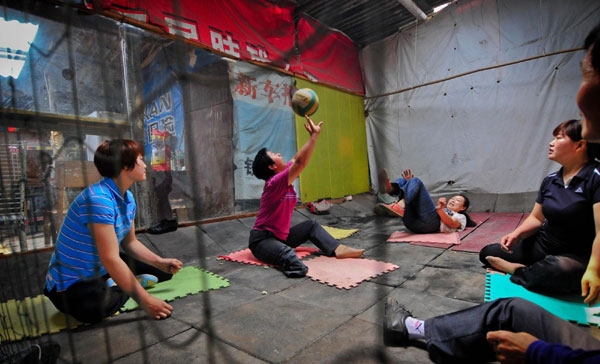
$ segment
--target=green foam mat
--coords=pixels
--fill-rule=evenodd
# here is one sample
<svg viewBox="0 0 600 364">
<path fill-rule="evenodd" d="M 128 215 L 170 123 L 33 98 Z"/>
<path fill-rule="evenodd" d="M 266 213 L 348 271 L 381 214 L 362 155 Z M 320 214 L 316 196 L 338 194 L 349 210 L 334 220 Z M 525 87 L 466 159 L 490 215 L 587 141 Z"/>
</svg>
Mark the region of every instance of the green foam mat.
<svg viewBox="0 0 600 364">
<path fill-rule="evenodd" d="M 583 298 L 575 296 L 568 297 L 571 300 L 548 296 L 532 292 L 519 285 L 512 282 L 509 274 L 486 273 L 486 284 L 485 301 L 490 301 L 501 298 L 518 297 L 525 299 L 538 305 L 557 316 L 565 320 L 584 325 L 592 325 L 596 326 L 600 325 L 600 304 L 591 307 L 583 303 Z"/>
<path fill-rule="evenodd" d="M 212 290 L 228 287 L 230 284 L 228 280 L 218 275 L 198 267 L 189 266 L 181 269 L 171 280 L 158 283 L 153 287 L 148 289 L 149 294 L 165 301 L 173 301 L 174 299 Z M 121 311 L 129 311 L 139 308 L 138 304 L 133 299 L 129 299 L 121 309 Z"/>
</svg>

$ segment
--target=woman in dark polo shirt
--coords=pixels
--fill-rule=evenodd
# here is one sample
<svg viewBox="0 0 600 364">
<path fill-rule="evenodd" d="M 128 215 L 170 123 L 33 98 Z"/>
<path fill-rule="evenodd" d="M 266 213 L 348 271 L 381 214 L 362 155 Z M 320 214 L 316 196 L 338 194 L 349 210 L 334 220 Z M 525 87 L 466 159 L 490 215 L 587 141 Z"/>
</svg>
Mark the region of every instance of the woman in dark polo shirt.
<svg viewBox="0 0 600 364">
<path fill-rule="evenodd" d="M 596 231 L 596 224 L 600 223 L 600 163 L 594 159 L 596 145 L 589 145 L 581 136 L 581 120 L 570 120 L 560 124 L 553 131 L 554 139 L 550 142 L 549 159 L 562 165 L 561 169 L 547 176 L 542 182 L 533 210 L 520 226 L 502 238 L 500 243 L 488 245 L 480 251 L 480 260 L 487 266 L 513 275 L 510 280 L 533 291 L 564 293 L 582 290 L 586 303 L 595 300 L 600 284 L 598 273 L 598 265 L 600 261 L 600 245 Z"/>
</svg>

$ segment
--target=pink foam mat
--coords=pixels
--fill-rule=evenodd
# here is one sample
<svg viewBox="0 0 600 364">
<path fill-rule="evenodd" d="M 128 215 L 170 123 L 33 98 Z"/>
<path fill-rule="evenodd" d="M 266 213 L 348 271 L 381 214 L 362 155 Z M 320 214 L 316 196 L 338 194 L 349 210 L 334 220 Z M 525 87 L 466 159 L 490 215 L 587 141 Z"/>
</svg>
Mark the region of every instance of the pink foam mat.
<svg viewBox="0 0 600 364">
<path fill-rule="evenodd" d="M 468 235 L 479 227 L 484 223 L 491 217 L 492 213 L 486 212 L 473 212 L 468 214 L 471 218 L 477 225 L 473 227 L 468 227 L 463 230 L 464 231 L 459 232 L 459 236 L 461 240 L 465 238 Z"/>
<path fill-rule="evenodd" d="M 396 270 L 400 267 L 393 264 L 362 258 L 338 259 L 333 257 L 320 256 L 313 258 L 303 261 L 309 269 L 307 274 L 312 280 L 341 289 L 350 289 L 357 286 L 364 281 L 367 281 L 380 275 Z"/>
<path fill-rule="evenodd" d="M 433 246 L 434 247 L 447 248 L 453 245 L 460 244 L 460 239 L 458 233 L 455 232 L 451 233 L 442 233 L 420 234 L 416 234 L 408 232 L 402 232 L 398 231 L 393 233 L 387 240 L 387 242 L 408 242 L 415 245 Z"/>
<path fill-rule="evenodd" d="M 250 249 L 244 249 L 224 256 L 220 254 L 219 258 L 231 261 L 248 264 L 265 266 L 266 265 L 271 266 L 263 262 L 254 257 Z M 311 247 L 297 247 L 296 250 L 297 257 L 301 259 L 314 253 L 319 251 L 319 249 Z"/>
<path fill-rule="evenodd" d="M 502 237 L 515 229 L 526 215 L 522 213 L 494 213 L 482 224 L 469 234 L 462 240 L 461 244 L 452 248 L 455 251 L 478 252 L 485 246 L 494 243 L 498 243 Z"/>
</svg>

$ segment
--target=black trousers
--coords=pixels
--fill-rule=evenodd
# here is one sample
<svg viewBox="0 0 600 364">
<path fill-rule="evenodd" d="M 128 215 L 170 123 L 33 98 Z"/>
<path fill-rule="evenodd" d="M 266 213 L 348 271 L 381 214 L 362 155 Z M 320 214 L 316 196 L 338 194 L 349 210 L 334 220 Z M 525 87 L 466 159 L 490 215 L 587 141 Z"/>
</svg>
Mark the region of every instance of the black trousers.
<svg viewBox="0 0 600 364">
<path fill-rule="evenodd" d="M 432 318 L 425 321 L 425 333 L 428 353 L 433 361 L 437 363 L 463 363 L 492 362 L 496 360 L 492 345 L 487 342 L 486 336 L 489 331 L 504 330 L 515 332 L 526 332 L 548 343 L 557 343 L 569 346 L 574 349 L 595 350 L 600 350 L 600 342 L 580 328 L 561 319 L 535 304 L 520 298 L 506 298 L 489 302 L 460 311 L 445 315 Z"/>
<path fill-rule="evenodd" d="M 270 231 L 262 230 L 251 230 L 249 240 L 249 247 L 255 257 L 263 262 L 274 265 L 284 273 L 287 277 L 301 277 L 307 274 L 308 268 L 300 261 L 295 252 L 295 248 L 309 240 L 314 244 L 327 256 L 333 256 L 336 248 L 341 244 L 327 232 L 319 223 L 314 220 L 308 220 L 293 226 L 290 230 L 286 241 L 282 241 L 275 237 Z"/>
<path fill-rule="evenodd" d="M 581 280 L 587 266 L 590 257 L 574 254 L 569 254 L 551 250 L 545 247 L 543 233 L 539 233 L 525 239 L 511 247 L 513 253 L 509 253 L 503 250 L 499 244 L 491 244 L 483 248 L 480 252 L 480 261 L 488 267 L 491 267 L 485 258 L 489 256 L 499 257 L 510 262 L 523 264 L 527 267 L 518 268 L 510 278 L 512 282 L 519 284 L 531 291 L 546 293 L 564 293 L 579 292 L 581 288 Z"/>
<path fill-rule="evenodd" d="M 109 278 L 108 274 L 98 278 L 78 281 L 63 291 L 57 291 L 55 286 L 50 292 L 44 287 L 44 293 L 52 302 L 59 311 L 69 314 L 79 321 L 86 323 L 95 323 L 101 321 L 105 318 L 111 316 L 121 308 L 130 297 L 118 286 L 108 287 L 105 280 Z M 135 275 L 144 274 L 151 274 L 157 277 L 159 282 L 165 281 L 172 278 L 172 274 L 166 273 L 154 267 L 140 261 L 135 260 L 124 253 L 120 253 L 121 258 L 125 261 Z"/>
</svg>

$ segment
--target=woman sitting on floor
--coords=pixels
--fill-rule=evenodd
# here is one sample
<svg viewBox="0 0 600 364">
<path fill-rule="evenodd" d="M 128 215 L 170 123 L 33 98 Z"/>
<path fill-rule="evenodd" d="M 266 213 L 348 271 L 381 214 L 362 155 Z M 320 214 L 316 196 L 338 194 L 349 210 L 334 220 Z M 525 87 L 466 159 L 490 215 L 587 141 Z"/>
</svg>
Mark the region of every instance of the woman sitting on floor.
<svg viewBox="0 0 600 364">
<path fill-rule="evenodd" d="M 44 292 L 59 311 L 69 314 L 81 322 L 90 323 L 98 322 L 118 311 L 130 297 L 136 300 L 151 318 L 159 319 L 169 317 L 173 308 L 161 299 L 152 296 L 141 287 L 169 279 L 180 270 L 182 264 L 179 260 L 162 258 L 151 251 L 136 238 L 134 222 L 136 204 L 132 194 L 128 189 L 132 184 L 146 179 L 146 166 L 143 160 L 143 149 L 135 140 L 122 140 L 104 141 L 97 149 L 94 156 L 94 164 L 104 179 L 84 189 L 71 204 L 58 235 L 56 246 L 49 265 Z M 128 255 L 118 252 L 121 245 Z"/>
<path fill-rule="evenodd" d="M 554 139 L 550 142 L 549 159 L 561 164 L 562 168 L 556 172 L 550 174 L 543 180 L 533 209 L 528 217 L 512 232 L 502 237 L 501 242 L 484 247 L 480 252 L 480 260 L 487 266 L 511 274 L 511 281 L 533 291 L 565 293 L 581 290 L 587 304 L 597 297 L 600 281 L 598 273 L 600 263 L 600 245 L 597 230 L 600 225 L 600 163 L 594 159 L 592 149 L 596 149 L 597 145 L 588 144 L 581 136 L 581 120 L 569 120 L 558 125 L 553 131 Z"/>
<path fill-rule="evenodd" d="M 443 197 L 439 198 L 437 204 L 434 204 L 426 188 L 421 180 L 413 175 L 410 169 L 403 171 L 401 178 L 391 183 L 386 170 L 382 169 L 379 174 L 380 193 L 385 193 L 399 197 L 399 201 L 389 204 L 380 203 L 376 205 L 374 211 L 376 215 L 385 216 L 397 216 L 402 218 L 406 228 L 415 233 L 430 233 L 463 231 L 466 226 L 476 226 L 465 211 L 469 208 L 470 201 L 466 196 L 461 194 L 454 196 L 448 201 Z"/>
<path fill-rule="evenodd" d="M 364 253 L 364 249 L 354 249 L 341 244 L 334 238 L 317 222 L 313 220 L 304 221 L 290 228 L 293 211 L 297 201 L 297 196 L 293 186 L 293 182 L 307 165 L 311 157 L 323 124 L 323 121 L 316 125 L 307 115 L 305 127 L 310 136 L 308 140 L 296 154 L 293 159 L 286 163 L 279 153 L 274 153 L 263 148 L 258 152 L 253 162 L 253 174 L 258 178 L 266 180 L 261 198 L 259 212 L 254 226 L 250 233 L 249 242 L 249 248 L 257 259 L 277 267 L 288 277 L 304 277 L 308 271 L 308 267 L 300 261 L 295 252 L 294 248 L 310 239 L 325 255 L 340 258 L 358 258 Z"/>
</svg>

